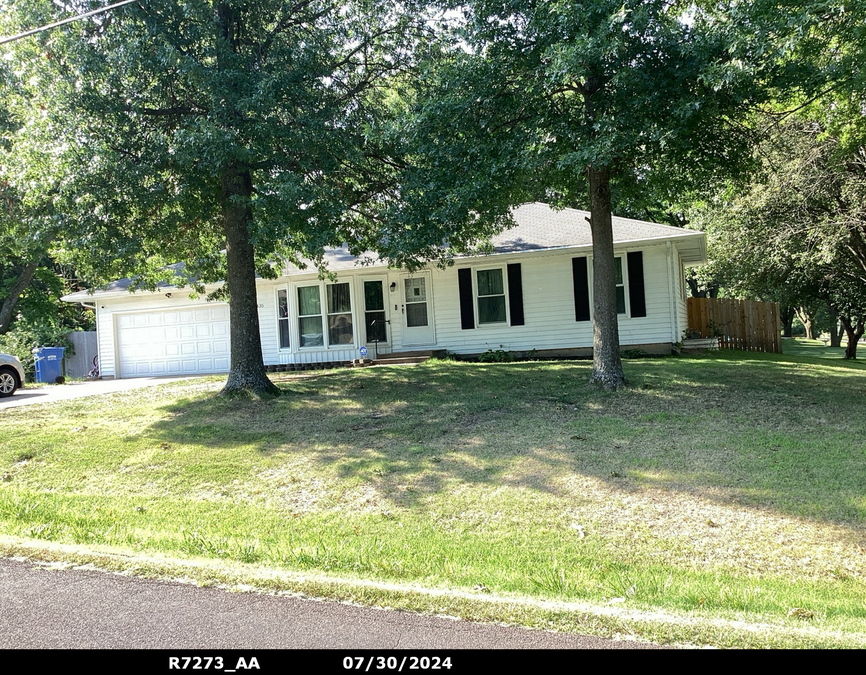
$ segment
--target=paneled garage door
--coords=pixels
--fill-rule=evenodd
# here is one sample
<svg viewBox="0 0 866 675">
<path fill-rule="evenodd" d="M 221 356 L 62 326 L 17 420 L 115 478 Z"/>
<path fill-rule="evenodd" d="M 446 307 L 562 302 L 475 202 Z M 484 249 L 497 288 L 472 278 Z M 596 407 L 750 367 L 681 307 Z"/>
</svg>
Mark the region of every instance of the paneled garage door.
<svg viewBox="0 0 866 675">
<path fill-rule="evenodd" d="M 230 363 L 229 320 L 228 304 L 218 304 L 210 306 L 157 312 L 146 312 L 116 315 L 117 342 L 120 374 L 122 378 L 145 376 L 218 373 L 228 372 Z"/>
</svg>

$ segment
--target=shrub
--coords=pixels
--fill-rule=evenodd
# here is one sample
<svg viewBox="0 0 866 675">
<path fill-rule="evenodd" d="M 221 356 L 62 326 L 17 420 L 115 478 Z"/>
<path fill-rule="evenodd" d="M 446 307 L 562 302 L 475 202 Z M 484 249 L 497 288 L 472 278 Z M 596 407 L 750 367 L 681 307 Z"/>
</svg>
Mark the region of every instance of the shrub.
<svg viewBox="0 0 866 675">
<path fill-rule="evenodd" d="M 513 354 L 509 351 L 501 350 L 503 349 L 493 350 L 489 349 L 478 357 L 479 362 L 492 362 L 503 363 L 515 361 Z"/>
</svg>

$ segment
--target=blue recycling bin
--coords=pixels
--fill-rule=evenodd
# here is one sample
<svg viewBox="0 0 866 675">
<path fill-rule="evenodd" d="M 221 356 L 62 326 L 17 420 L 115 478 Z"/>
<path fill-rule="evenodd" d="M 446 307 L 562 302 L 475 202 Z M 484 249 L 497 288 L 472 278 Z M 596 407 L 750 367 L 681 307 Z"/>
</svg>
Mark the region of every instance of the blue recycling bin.
<svg viewBox="0 0 866 675">
<path fill-rule="evenodd" d="M 35 369 L 36 381 L 40 383 L 55 383 L 63 378 L 63 360 L 65 349 L 64 347 L 43 347 L 32 350 L 35 357 Z"/>
</svg>

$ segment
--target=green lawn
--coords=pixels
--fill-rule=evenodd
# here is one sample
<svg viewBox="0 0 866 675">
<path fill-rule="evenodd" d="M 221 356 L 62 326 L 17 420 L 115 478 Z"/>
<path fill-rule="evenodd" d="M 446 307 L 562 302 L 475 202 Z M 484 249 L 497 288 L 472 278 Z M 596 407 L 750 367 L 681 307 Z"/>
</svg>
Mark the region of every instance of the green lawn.
<svg viewBox="0 0 866 675">
<path fill-rule="evenodd" d="M 845 349 L 847 345 L 847 340 L 843 339 L 841 347 L 836 348 L 829 346 L 829 341 L 825 344 L 823 340 L 811 340 L 803 338 L 786 338 L 782 340 L 782 349 L 784 354 L 795 356 L 805 356 L 814 358 L 833 359 L 844 359 Z M 860 344 L 858 347 L 858 357 L 862 359 L 866 359 L 866 344 Z"/>
<path fill-rule="evenodd" d="M 588 362 L 469 363 L 432 361 L 420 366 L 345 370 L 279 379 L 284 397 L 260 402 L 216 398 L 220 382 L 212 378 L 51 405 L 13 408 L 0 413 L 0 551 L 92 562 L 101 554 L 106 565 L 197 578 L 201 581 L 247 584 L 475 618 L 666 641 L 737 646 L 863 646 L 866 642 L 866 414 L 866 373 L 860 364 L 804 357 L 723 352 L 693 357 L 626 361 L 632 388 L 611 395 L 587 385 Z"/>
</svg>

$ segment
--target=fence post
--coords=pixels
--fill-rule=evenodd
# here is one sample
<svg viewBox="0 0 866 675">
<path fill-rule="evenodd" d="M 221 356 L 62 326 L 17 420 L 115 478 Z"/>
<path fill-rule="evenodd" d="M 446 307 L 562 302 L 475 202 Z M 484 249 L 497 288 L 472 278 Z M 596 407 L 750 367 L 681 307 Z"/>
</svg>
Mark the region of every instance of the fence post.
<svg viewBox="0 0 866 675">
<path fill-rule="evenodd" d="M 773 308 L 773 327 L 774 349 L 774 353 L 782 353 L 781 342 L 781 330 L 780 307 L 780 303 L 776 302 Z"/>
</svg>

